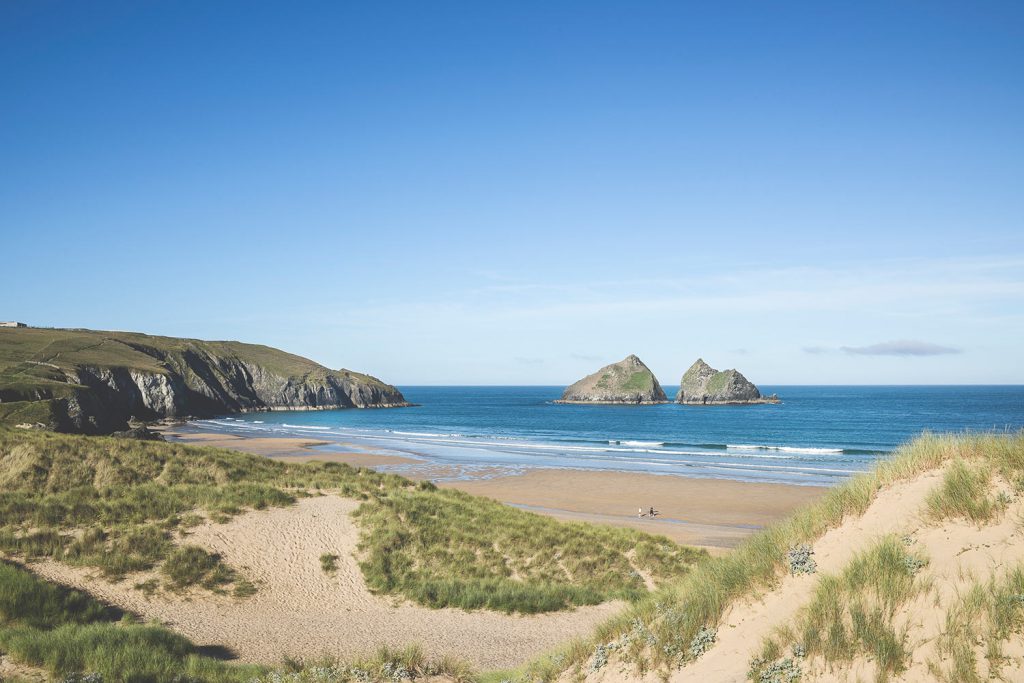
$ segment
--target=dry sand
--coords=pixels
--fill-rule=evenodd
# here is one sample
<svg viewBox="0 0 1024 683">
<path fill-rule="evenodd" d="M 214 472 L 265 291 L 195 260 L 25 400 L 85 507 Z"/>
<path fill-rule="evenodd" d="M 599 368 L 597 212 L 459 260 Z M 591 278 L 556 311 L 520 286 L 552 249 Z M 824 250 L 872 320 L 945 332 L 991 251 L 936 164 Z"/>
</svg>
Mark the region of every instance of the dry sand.
<svg viewBox="0 0 1024 683">
<path fill-rule="evenodd" d="M 477 495 L 485 496 L 564 519 L 605 523 L 636 528 L 652 533 L 665 535 L 680 543 L 714 547 L 731 547 L 761 527 L 786 516 L 799 506 L 816 499 L 826 492 L 825 488 L 753 483 L 634 473 L 558 470 L 532 470 L 522 475 L 479 480 L 453 482 L 443 484 Z M 646 510 L 653 505 L 659 513 L 656 517 L 638 517 L 638 507 Z"/>
<path fill-rule="evenodd" d="M 518 665 L 575 636 L 587 635 L 596 625 L 621 609 L 624 603 L 616 602 L 546 615 L 512 616 L 491 612 L 425 608 L 370 594 L 354 556 L 359 532 L 349 515 L 359 503 L 329 495 L 300 500 L 295 506 L 248 513 L 221 525 L 209 523 L 196 528 L 184 542 L 201 546 L 222 554 L 224 560 L 259 585 L 258 594 L 242 600 L 195 591 L 188 600 L 172 595 L 147 596 L 133 588 L 138 576 L 116 584 L 91 576 L 89 571 L 49 561 L 31 567 L 41 576 L 81 588 L 106 601 L 150 619 L 156 619 L 203 646 L 225 646 L 243 661 L 278 665 L 284 655 L 312 658 L 325 654 L 347 658 L 368 654 L 379 644 L 398 646 L 419 643 L 430 656 L 452 655 L 483 668 L 504 668 Z M 326 575 L 318 561 L 323 552 L 339 555 L 337 572 Z"/>
</svg>

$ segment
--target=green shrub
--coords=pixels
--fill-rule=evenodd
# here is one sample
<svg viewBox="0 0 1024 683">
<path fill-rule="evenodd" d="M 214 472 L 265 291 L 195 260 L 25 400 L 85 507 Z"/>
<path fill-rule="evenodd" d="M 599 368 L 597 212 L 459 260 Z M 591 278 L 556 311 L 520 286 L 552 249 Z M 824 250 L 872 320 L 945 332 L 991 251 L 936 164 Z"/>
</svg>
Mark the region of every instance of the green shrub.
<svg viewBox="0 0 1024 683">
<path fill-rule="evenodd" d="M 325 553 L 320 556 L 320 563 L 322 570 L 326 573 L 334 573 L 337 569 L 337 561 L 340 556 L 328 553 Z"/>
</svg>

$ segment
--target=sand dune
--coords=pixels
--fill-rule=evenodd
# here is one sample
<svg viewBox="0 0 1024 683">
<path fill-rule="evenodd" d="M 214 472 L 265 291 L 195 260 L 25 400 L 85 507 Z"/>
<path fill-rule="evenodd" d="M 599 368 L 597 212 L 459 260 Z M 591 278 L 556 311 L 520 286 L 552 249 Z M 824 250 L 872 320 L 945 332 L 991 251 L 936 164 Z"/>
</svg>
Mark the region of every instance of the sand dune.
<svg viewBox="0 0 1024 683">
<path fill-rule="evenodd" d="M 359 532 L 349 516 L 359 503 L 332 495 L 303 499 L 294 506 L 247 513 L 221 525 L 209 523 L 196 528 L 186 541 L 223 554 L 225 561 L 257 583 L 260 592 L 244 600 L 198 593 L 192 599 L 163 595 L 148 597 L 133 587 L 138 577 L 114 584 L 90 576 L 88 571 L 49 561 L 32 566 L 42 576 L 87 590 L 96 596 L 149 619 L 156 619 L 194 640 L 197 644 L 228 647 L 241 661 L 278 664 L 284 655 L 312 658 L 325 654 L 347 658 L 366 654 L 382 643 L 397 646 L 418 643 L 434 656 L 450 654 L 484 668 L 512 667 L 577 635 L 584 635 L 621 608 L 623 603 L 612 603 L 546 615 L 512 616 L 490 612 L 425 608 L 370 594 L 354 557 Z M 324 574 L 318 558 L 324 553 L 339 555 L 337 572 Z"/>
<path fill-rule="evenodd" d="M 882 490 L 863 516 L 845 521 L 812 544 L 818 568 L 815 574 L 781 577 L 777 585 L 757 596 L 736 603 L 727 610 L 717 632 L 717 643 L 698 660 L 672 673 L 670 681 L 746 682 L 749 663 L 760 651 L 764 639 L 780 627 L 794 624 L 809 601 L 822 574 L 839 574 L 856 554 L 866 550 L 887 534 L 898 534 L 930 560 L 923 576 L 930 582 L 927 590 L 897 610 L 894 623 L 899 631 L 906 629 L 906 648 L 913 654 L 906 671 L 888 680 L 921 683 L 938 680 L 929 666 L 949 667 L 937 649 L 937 640 L 946 627 L 946 612 L 973 584 L 982 583 L 1024 562 L 1024 531 L 1020 528 L 1024 513 L 1024 502 L 1018 497 L 997 520 L 983 526 L 963 520 L 930 521 L 924 514 L 926 495 L 942 482 L 943 470 L 935 470 Z M 830 665 L 814 659 L 803 663 L 803 681 L 875 681 L 875 664 L 862 656 L 844 665 Z M 652 673 L 640 677 L 630 666 L 608 666 L 586 678 L 590 682 L 617 683 L 658 680 Z M 1019 634 L 1005 646 L 1011 662 L 1002 669 L 1003 680 L 1024 680 L 1024 641 Z M 984 650 L 979 644 L 978 659 L 984 661 Z"/>
</svg>

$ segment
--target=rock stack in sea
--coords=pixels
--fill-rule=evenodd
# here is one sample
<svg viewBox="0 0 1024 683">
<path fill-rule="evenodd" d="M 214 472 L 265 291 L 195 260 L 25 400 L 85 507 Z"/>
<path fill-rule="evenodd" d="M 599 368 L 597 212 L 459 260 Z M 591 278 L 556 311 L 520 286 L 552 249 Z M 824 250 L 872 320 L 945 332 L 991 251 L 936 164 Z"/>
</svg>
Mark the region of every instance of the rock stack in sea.
<svg viewBox="0 0 1024 683">
<path fill-rule="evenodd" d="M 666 403 L 668 399 L 659 383 L 649 368 L 635 355 L 630 355 L 621 361 L 606 366 L 573 384 L 566 389 L 558 403 L 627 404 L 640 405 Z"/>
<path fill-rule="evenodd" d="M 720 371 L 714 369 L 702 359 L 698 359 L 682 376 L 680 389 L 676 397 L 676 403 L 703 405 L 777 403 L 780 399 L 775 395 L 763 397 L 757 387 L 735 369 Z"/>
</svg>

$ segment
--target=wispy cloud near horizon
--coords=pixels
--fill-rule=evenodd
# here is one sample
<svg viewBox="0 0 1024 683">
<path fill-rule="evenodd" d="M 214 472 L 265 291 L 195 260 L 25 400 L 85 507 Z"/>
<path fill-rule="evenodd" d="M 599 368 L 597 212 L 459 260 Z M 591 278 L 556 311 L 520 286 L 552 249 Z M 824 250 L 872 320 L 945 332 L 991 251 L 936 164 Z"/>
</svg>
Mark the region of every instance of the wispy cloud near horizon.
<svg viewBox="0 0 1024 683">
<path fill-rule="evenodd" d="M 816 355 L 830 352 L 832 349 L 826 347 L 818 346 L 806 346 L 802 348 L 803 352 Z"/>
<path fill-rule="evenodd" d="M 962 349 L 917 340 L 896 340 L 860 347 L 842 346 L 841 350 L 848 354 L 884 356 L 919 357 L 956 354 L 962 353 Z"/>
</svg>

